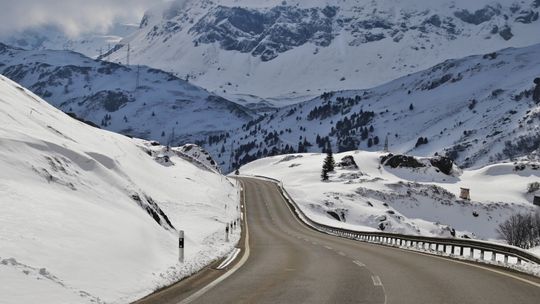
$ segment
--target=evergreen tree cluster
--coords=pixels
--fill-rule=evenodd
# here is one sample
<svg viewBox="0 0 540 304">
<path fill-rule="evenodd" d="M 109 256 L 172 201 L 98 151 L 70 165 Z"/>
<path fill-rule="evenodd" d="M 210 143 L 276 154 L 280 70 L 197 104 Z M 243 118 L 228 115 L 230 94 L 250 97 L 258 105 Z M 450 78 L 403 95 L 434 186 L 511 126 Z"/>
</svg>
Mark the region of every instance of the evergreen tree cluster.
<svg viewBox="0 0 540 304">
<path fill-rule="evenodd" d="M 329 136 L 323 137 L 322 137 L 319 135 L 317 135 L 316 140 L 316 144 L 317 144 L 319 148 L 321 148 L 323 153 L 324 153 L 328 150 L 331 149 L 331 144 Z"/>
<path fill-rule="evenodd" d="M 208 138 L 208 143 L 209 145 L 213 145 L 222 141 L 225 141 L 222 143 L 226 143 L 226 138 L 229 138 L 230 136 L 229 132 L 217 135 L 210 135 Z"/>
<path fill-rule="evenodd" d="M 312 146 L 312 144 L 308 142 L 306 138 L 304 138 L 302 142 L 301 140 L 298 145 L 298 153 L 306 153 L 308 152 L 308 148 Z"/>
<path fill-rule="evenodd" d="M 428 144 L 428 140 L 427 137 L 419 137 L 415 145 L 415 147 L 418 147 L 425 144 Z"/>
<path fill-rule="evenodd" d="M 353 98 L 337 97 L 334 103 L 330 100 L 326 101 L 322 106 L 314 107 L 308 114 L 307 119 L 310 121 L 316 119 L 323 120 L 327 118 L 340 113 L 343 115 L 349 112 L 353 106 L 357 105 L 362 101 L 362 97 L 358 95 Z"/>
<path fill-rule="evenodd" d="M 112 123 L 110 122 L 112 118 L 110 114 L 106 114 L 102 120 L 101 122 L 101 126 L 106 127 L 110 125 Z"/>
</svg>

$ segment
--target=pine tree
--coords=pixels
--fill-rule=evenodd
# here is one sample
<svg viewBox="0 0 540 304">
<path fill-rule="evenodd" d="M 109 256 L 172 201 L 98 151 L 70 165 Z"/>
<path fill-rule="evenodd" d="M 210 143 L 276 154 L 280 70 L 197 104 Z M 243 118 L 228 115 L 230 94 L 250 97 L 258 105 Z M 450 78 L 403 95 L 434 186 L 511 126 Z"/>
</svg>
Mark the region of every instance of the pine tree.
<svg viewBox="0 0 540 304">
<path fill-rule="evenodd" d="M 323 167 L 323 169 L 321 175 L 322 182 L 323 181 L 328 181 L 329 178 L 328 173 Z"/>
<path fill-rule="evenodd" d="M 323 164 L 321 176 L 322 180 L 325 181 L 329 179 L 328 174 L 328 172 L 334 171 L 335 165 L 335 161 L 333 157 L 333 153 L 331 147 L 329 147 L 327 151 L 327 154 Z"/>
</svg>

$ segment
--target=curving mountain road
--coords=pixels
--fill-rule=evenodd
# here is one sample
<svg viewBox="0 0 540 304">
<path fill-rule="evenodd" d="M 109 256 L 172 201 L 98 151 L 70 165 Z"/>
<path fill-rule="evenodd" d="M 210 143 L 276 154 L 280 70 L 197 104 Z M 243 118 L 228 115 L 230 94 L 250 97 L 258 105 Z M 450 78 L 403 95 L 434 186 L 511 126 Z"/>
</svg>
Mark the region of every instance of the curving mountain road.
<svg viewBox="0 0 540 304">
<path fill-rule="evenodd" d="M 247 223 L 249 230 L 249 255 L 242 266 L 214 287 L 194 293 L 208 283 L 224 273 L 211 267 L 196 276 L 144 299 L 140 303 L 340 303 L 454 303 L 458 304 L 469 303 L 538 303 L 540 296 L 540 279 L 494 267 L 472 264 L 403 250 L 344 239 L 317 232 L 303 225 L 291 212 L 274 183 L 257 179 L 241 178 L 244 185 L 247 210 Z"/>
</svg>

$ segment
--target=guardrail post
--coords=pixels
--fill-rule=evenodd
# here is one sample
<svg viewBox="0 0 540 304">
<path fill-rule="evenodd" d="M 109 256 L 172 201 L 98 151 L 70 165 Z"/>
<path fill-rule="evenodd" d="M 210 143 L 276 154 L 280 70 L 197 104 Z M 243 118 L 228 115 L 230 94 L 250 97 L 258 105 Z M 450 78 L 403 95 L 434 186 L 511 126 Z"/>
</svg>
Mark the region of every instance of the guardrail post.
<svg viewBox="0 0 540 304">
<path fill-rule="evenodd" d="M 446 255 L 447 251 L 447 246 L 445 243 L 443 246 L 443 251 Z"/>
<path fill-rule="evenodd" d="M 459 255 L 462 256 L 464 256 L 464 247 L 462 246 L 460 246 L 460 251 Z"/>
<path fill-rule="evenodd" d="M 522 261 L 520 257 L 517 257 L 517 265 L 521 265 L 522 263 Z"/>
<path fill-rule="evenodd" d="M 474 248 L 472 247 L 470 247 L 470 258 L 474 258 Z"/>
<path fill-rule="evenodd" d="M 508 260 L 509 258 L 507 254 L 504 254 L 504 264 L 508 264 Z"/>
<path fill-rule="evenodd" d="M 496 262 L 496 252 L 492 251 L 491 260 L 492 262 Z"/>
<path fill-rule="evenodd" d="M 450 245 L 451 247 L 451 254 L 454 255 L 455 246 L 454 245 Z"/>
<path fill-rule="evenodd" d="M 480 250 L 480 259 L 483 260 L 484 260 L 484 250 Z"/>
<path fill-rule="evenodd" d="M 184 232 L 185 231 L 181 230 L 179 232 L 179 262 L 182 263 L 184 262 Z"/>
<path fill-rule="evenodd" d="M 226 239 L 225 237 L 226 242 L 229 242 L 229 227 L 227 223 L 225 230 L 226 234 Z"/>
</svg>

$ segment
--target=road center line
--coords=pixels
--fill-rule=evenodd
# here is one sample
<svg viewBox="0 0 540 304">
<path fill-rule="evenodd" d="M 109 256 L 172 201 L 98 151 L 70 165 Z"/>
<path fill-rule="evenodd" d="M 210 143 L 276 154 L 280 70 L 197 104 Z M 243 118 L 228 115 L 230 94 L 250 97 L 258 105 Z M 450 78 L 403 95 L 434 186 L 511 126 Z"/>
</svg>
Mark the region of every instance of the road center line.
<svg viewBox="0 0 540 304">
<path fill-rule="evenodd" d="M 354 260 L 353 263 L 360 267 L 365 267 L 366 265 L 359 261 Z"/>
<path fill-rule="evenodd" d="M 371 277 L 373 282 L 374 286 L 381 286 L 383 285 L 381 281 L 379 276 L 373 276 Z"/>
</svg>

